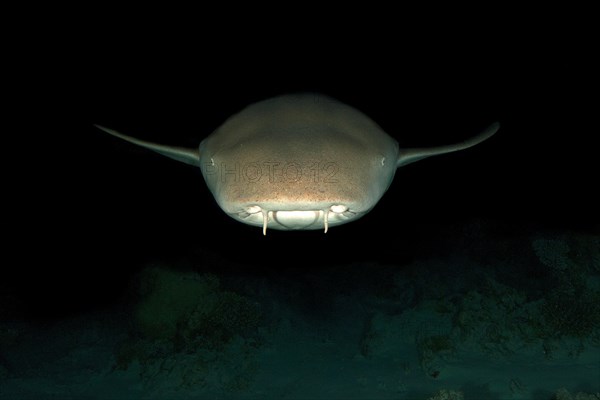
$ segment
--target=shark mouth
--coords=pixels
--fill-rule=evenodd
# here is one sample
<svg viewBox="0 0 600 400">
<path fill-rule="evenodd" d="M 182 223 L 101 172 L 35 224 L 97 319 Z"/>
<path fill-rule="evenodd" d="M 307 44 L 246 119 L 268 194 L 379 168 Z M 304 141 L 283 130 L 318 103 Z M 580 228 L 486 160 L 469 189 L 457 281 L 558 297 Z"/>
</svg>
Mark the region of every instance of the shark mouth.
<svg viewBox="0 0 600 400">
<path fill-rule="evenodd" d="M 257 225 L 262 221 L 263 235 L 266 235 L 267 227 L 269 222 L 273 221 L 279 226 L 286 230 L 310 229 L 322 219 L 324 233 L 328 232 L 330 221 L 333 221 L 335 225 L 342 223 L 356 215 L 356 213 L 349 210 L 347 206 L 343 205 L 333 205 L 324 210 L 266 210 L 256 205 L 247 207 L 242 211 L 236 214 L 238 218 L 246 221 L 251 220 Z"/>
</svg>

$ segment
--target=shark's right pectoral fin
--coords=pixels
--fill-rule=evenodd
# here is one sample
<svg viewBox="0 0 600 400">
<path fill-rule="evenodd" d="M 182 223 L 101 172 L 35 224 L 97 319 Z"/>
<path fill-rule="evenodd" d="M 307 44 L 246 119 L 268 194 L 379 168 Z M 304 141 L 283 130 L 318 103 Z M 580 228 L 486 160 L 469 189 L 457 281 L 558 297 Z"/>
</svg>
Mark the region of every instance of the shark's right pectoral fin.
<svg viewBox="0 0 600 400">
<path fill-rule="evenodd" d="M 108 128 L 97 125 L 94 125 L 99 129 L 119 138 L 140 146 L 147 148 L 163 155 L 181 162 L 197 166 L 200 165 L 198 149 L 194 149 L 179 147 L 162 145 L 149 142 L 130 137 Z"/>
<path fill-rule="evenodd" d="M 399 167 L 415 162 L 428 157 L 462 150 L 476 145 L 484 141 L 494 135 L 498 130 L 500 126 L 499 122 L 494 122 L 481 133 L 471 138 L 461 142 L 449 145 L 427 148 L 401 149 L 397 162 L 397 167 Z"/>
</svg>

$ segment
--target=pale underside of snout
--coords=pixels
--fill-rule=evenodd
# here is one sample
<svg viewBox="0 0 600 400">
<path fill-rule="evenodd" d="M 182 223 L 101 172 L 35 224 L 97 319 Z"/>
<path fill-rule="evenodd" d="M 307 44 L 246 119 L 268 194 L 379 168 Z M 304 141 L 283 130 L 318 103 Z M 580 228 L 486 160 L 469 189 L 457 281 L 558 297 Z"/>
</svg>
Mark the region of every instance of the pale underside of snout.
<svg viewBox="0 0 600 400">
<path fill-rule="evenodd" d="M 346 205 L 337 204 L 318 210 L 282 210 L 270 211 L 257 205 L 248 206 L 243 208 L 244 211 L 229 215 L 233 218 L 239 221 L 250 225 L 262 227 L 265 235 L 267 228 L 281 230 L 322 230 L 326 233 L 330 227 L 343 224 L 362 216 L 362 214 L 350 211 Z M 315 205 L 307 205 L 307 207 L 315 208 Z"/>
</svg>

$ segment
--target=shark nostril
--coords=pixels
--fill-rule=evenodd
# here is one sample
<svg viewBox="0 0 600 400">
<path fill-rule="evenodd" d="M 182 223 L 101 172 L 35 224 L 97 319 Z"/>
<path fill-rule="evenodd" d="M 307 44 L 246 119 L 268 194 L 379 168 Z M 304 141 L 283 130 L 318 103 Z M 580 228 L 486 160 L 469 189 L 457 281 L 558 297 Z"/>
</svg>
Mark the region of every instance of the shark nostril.
<svg viewBox="0 0 600 400">
<path fill-rule="evenodd" d="M 324 233 L 327 233 L 329 224 L 329 212 L 333 212 L 334 214 L 338 214 L 345 213 L 348 209 L 348 207 L 344 205 L 332 205 L 329 210 L 325 211 L 324 214 Z"/>
<path fill-rule="evenodd" d="M 248 206 L 240 213 L 239 214 L 240 217 L 245 218 L 250 217 L 248 216 L 253 215 L 261 213 L 262 215 L 263 235 L 266 235 L 267 225 L 268 225 L 269 215 L 270 211 L 266 211 L 261 208 L 260 206 L 256 205 L 252 206 Z"/>
<path fill-rule="evenodd" d="M 249 214 L 254 214 L 258 213 L 262 211 L 262 209 L 260 206 L 256 206 L 257 205 L 253 206 L 249 206 L 245 208 L 245 212 L 246 212 Z"/>
<path fill-rule="evenodd" d="M 330 210 L 335 213 L 342 213 L 348 210 L 348 207 L 344 205 L 334 205 L 330 207 Z"/>
</svg>

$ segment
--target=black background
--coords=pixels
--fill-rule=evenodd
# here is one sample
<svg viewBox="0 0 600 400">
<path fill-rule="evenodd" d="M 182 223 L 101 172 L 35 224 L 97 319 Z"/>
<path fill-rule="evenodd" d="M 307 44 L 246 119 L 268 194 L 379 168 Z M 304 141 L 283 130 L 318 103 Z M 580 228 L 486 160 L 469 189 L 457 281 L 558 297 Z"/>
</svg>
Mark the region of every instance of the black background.
<svg viewBox="0 0 600 400">
<path fill-rule="evenodd" d="M 448 237 L 461 236 L 472 221 L 482 221 L 498 235 L 519 235 L 538 230 L 598 232 L 596 127 L 585 122 L 597 113 L 590 95 L 588 49 L 559 34 L 534 30 L 509 37 L 509 28 L 483 32 L 475 27 L 459 34 L 450 26 L 430 35 L 428 29 L 382 32 L 360 25 L 354 33 L 313 27 L 309 22 L 249 36 L 243 29 L 225 41 L 226 26 L 204 32 L 189 26 L 163 26 L 157 22 L 131 29 L 127 23 L 102 23 L 83 19 L 79 26 L 55 30 L 58 34 L 36 36 L 31 46 L 18 46 L 5 96 L 8 101 L 4 151 L 5 169 L 5 225 L 7 257 L 3 290 L 26 311 L 41 316 L 82 311 L 114 302 L 126 291 L 131 274 L 151 262 L 200 262 L 199 269 L 231 270 L 252 274 L 276 274 L 294 264 L 310 270 L 334 263 L 363 262 L 398 263 L 411 258 L 418 249 L 440 253 Z M 319 231 L 295 232 L 269 231 L 265 238 L 260 230 L 231 220 L 217 207 L 198 170 L 114 138 L 92 127 L 97 123 L 138 138 L 168 144 L 193 147 L 243 106 L 275 95 L 306 91 L 323 93 L 350 104 L 368 115 L 404 147 L 420 147 L 454 143 L 478 133 L 493 121 L 500 121 L 501 129 L 493 138 L 471 149 L 422 161 L 399 169 L 389 191 L 371 213 L 356 222 L 331 229 L 326 235 Z"/>
</svg>

